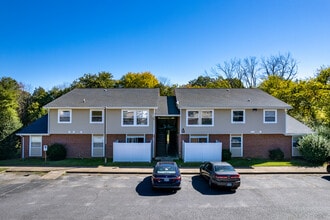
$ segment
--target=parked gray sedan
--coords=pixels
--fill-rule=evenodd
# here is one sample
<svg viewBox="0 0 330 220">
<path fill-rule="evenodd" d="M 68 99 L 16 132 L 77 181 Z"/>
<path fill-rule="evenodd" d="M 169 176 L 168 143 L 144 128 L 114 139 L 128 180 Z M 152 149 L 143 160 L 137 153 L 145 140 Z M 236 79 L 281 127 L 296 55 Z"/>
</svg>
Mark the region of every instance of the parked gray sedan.
<svg viewBox="0 0 330 220">
<path fill-rule="evenodd" d="M 235 170 L 233 166 L 226 162 L 204 162 L 200 167 L 200 175 L 205 178 L 208 182 L 209 186 L 211 187 L 214 185 L 220 187 L 224 187 L 230 189 L 234 191 L 239 187 L 241 182 L 240 179 L 240 174 Z"/>
</svg>

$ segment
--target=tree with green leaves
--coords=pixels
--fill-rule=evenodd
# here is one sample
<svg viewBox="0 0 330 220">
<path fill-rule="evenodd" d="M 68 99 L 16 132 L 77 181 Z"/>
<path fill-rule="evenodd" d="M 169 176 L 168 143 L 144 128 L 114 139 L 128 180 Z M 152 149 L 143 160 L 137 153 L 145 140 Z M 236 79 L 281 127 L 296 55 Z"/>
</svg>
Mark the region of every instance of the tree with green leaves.
<svg viewBox="0 0 330 220">
<path fill-rule="evenodd" d="M 20 93 L 20 85 L 13 79 L 8 77 L 4 77 L 0 79 L 0 122 L 1 120 L 0 127 L 0 159 L 5 159 L 13 156 L 16 152 L 17 144 L 14 132 L 22 126 L 19 116 L 18 112 L 19 106 L 18 102 Z"/>
<path fill-rule="evenodd" d="M 193 80 L 189 81 L 187 85 L 186 85 L 183 87 L 190 88 L 244 88 L 243 84 L 242 83 L 239 79 L 235 78 L 231 78 L 225 79 L 221 76 L 214 78 L 207 76 L 199 76 L 198 78 Z"/>
<path fill-rule="evenodd" d="M 74 81 L 71 86 L 72 90 L 74 88 L 114 88 L 116 84 L 116 82 L 113 78 L 113 76 L 111 73 L 103 71 L 104 72 L 100 72 L 97 74 L 93 74 L 87 73 L 89 74 L 84 74 L 84 76 L 79 78 L 79 79 Z"/>
</svg>

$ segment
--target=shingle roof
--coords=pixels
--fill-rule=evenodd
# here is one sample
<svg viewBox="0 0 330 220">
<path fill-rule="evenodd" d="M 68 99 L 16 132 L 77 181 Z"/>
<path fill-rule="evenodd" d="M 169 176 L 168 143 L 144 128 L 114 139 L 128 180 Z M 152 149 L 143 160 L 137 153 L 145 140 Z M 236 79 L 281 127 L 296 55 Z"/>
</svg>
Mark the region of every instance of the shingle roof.
<svg viewBox="0 0 330 220">
<path fill-rule="evenodd" d="M 16 133 L 17 135 L 30 134 L 48 134 L 48 114 L 45 115 L 33 122 L 29 125 L 21 129 Z"/>
<path fill-rule="evenodd" d="M 292 117 L 288 115 L 286 115 L 286 134 L 289 135 L 303 135 L 315 133 L 311 129 L 304 124 Z"/>
<path fill-rule="evenodd" d="M 159 93 L 159 89 L 123 89 L 119 88 L 113 89 L 87 89 L 75 89 L 69 92 L 49 103 L 44 108 L 98 108 L 102 107 L 115 108 L 128 108 L 132 107 L 149 108 L 157 108 L 158 102 Z"/>
<path fill-rule="evenodd" d="M 160 96 L 158 102 L 158 108 L 156 111 L 156 116 L 171 116 L 175 115 L 179 116 L 181 114 L 176 106 L 176 97 L 172 96 L 167 96 L 169 97 L 164 96 Z"/>
<path fill-rule="evenodd" d="M 287 109 L 291 108 L 291 106 L 280 100 L 258 89 L 205 89 L 183 88 L 176 88 L 175 91 L 179 109 L 190 108 L 213 108 L 217 109 L 236 108 L 246 108 L 244 109 L 253 108 L 264 108 Z"/>
</svg>

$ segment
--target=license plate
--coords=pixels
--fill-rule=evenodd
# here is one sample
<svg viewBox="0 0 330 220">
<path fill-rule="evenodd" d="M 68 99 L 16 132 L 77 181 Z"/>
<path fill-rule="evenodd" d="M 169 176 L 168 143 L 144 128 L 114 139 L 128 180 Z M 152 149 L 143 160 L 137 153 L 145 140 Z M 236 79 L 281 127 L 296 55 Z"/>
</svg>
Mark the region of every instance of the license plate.
<svg viewBox="0 0 330 220">
<path fill-rule="evenodd" d="M 229 187 L 232 186 L 232 183 L 227 183 L 228 188 Z"/>
<path fill-rule="evenodd" d="M 169 182 L 169 178 L 164 178 L 164 182 Z"/>
</svg>

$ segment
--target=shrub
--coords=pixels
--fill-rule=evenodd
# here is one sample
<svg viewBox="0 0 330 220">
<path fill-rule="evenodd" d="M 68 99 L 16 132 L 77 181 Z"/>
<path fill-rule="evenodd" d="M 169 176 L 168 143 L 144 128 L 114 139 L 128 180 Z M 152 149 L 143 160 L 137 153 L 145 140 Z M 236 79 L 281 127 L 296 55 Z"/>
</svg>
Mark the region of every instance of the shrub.
<svg viewBox="0 0 330 220">
<path fill-rule="evenodd" d="M 271 160 L 280 161 L 284 159 L 284 155 L 283 151 L 279 148 L 277 148 L 275 149 L 269 150 L 269 157 Z"/>
<path fill-rule="evenodd" d="M 231 159 L 231 156 L 232 154 L 229 149 L 222 149 L 222 159 L 223 161 L 227 161 Z"/>
<path fill-rule="evenodd" d="M 55 143 L 51 145 L 48 148 L 47 152 L 47 156 L 49 159 L 50 160 L 56 161 L 57 160 L 62 160 L 66 158 L 66 149 L 64 145 L 59 143 Z"/>
<path fill-rule="evenodd" d="M 17 136 L 14 133 L 8 136 L 4 139 L 0 141 L 0 160 L 4 160 L 8 159 L 19 158 L 20 154 L 20 146 L 19 137 Z"/>
<path fill-rule="evenodd" d="M 321 164 L 326 161 L 326 159 L 330 154 L 330 144 L 326 138 L 324 136 L 315 134 L 313 134 L 305 136 L 298 141 L 298 149 L 301 153 L 304 159 L 311 162 Z"/>
</svg>

